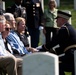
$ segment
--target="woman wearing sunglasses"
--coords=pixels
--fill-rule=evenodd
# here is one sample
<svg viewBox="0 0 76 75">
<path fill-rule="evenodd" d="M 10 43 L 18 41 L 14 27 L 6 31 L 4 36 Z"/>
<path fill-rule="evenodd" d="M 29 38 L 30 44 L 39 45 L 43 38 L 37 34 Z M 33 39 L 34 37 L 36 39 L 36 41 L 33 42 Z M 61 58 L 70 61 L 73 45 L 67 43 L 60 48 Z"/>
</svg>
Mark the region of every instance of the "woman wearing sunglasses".
<svg viewBox="0 0 76 75">
<path fill-rule="evenodd" d="M 9 34 L 11 29 L 10 23 L 7 21 L 5 25 L 5 31 L 2 32 L 2 38 L 3 38 L 6 50 L 10 52 L 12 55 L 13 53 L 12 49 L 10 45 L 7 41 L 6 38 Z M 22 68 L 18 66 L 21 65 L 22 61 L 23 60 L 19 58 L 15 58 L 17 59 L 17 64 L 18 62 L 17 67 L 18 75 L 22 75 Z"/>
<path fill-rule="evenodd" d="M 13 54 L 13 50 L 12 52 L 11 47 L 9 44 L 6 40 L 6 38 L 9 34 L 11 29 L 9 21 L 8 23 L 7 21 L 5 27 L 6 25 L 5 29 L 6 30 L 2 32 L 2 36 L 4 40 L 5 46 L 8 51 Z"/>
</svg>

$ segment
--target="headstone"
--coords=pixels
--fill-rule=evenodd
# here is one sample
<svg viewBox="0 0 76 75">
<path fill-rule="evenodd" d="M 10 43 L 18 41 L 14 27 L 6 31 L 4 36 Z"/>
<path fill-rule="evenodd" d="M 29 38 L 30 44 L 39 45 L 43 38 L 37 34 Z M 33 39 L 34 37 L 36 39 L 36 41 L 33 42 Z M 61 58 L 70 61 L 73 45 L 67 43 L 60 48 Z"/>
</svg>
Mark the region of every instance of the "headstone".
<svg viewBox="0 0 76 75">
<path fill-rule="evenodd" d="M 37 52 L 39 53 L 35 53 L 29 54 L 23 57 L 23 62 L 22 66 L 23 70 L 23 74 L 21 75 L 59 75 L 59 70 L 58 65 L 59 67 L 58 63 L 59 65 L 58 60 L 58 56 L 54 54 L 42 52 Z"/>
<path fill-rule="evenodd" d="M 76 0 L 74 0 L 74 8 L 76 11 Z"/>
<path fill-rule="evenodd" d="M 60 0 L 56 0 L 57 4 L 57 7 L 61 6 L 60 5 Z"/>
<path fill-rule="evenodd" d="M 1 0 L 0 1 L 0 8 L 4 10 L 5 10 L 5 2 Z"/>
</svg>

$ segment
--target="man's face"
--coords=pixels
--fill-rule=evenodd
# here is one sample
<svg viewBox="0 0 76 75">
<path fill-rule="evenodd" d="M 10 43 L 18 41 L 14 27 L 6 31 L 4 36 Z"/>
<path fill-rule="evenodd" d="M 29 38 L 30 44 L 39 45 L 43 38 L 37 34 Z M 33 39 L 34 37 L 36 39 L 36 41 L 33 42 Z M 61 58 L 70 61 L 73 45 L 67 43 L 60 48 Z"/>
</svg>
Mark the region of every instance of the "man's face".
<svg viewBox="0 0 76 75">
<path fill-rule="evenodd" d="M 16 22 L 14 17 L 12 17 L 10 21 L 11 25 L 11 28 L 14 29 L 15 27 Z"/>
<path fill-rule="evenodd" d="M 6 31 L 5 30 L 5 25 L 6 21 L 5 20 L 2 22 L 0 22 L 0 32 Z"/>
<path fill-rule="evenodd" d="M 63 19 L 60 17 L 58 17 L 56 21 L 57 22 L 57 26 L 60 27 L 61 27 L 63 23 Z"/>
</svg>

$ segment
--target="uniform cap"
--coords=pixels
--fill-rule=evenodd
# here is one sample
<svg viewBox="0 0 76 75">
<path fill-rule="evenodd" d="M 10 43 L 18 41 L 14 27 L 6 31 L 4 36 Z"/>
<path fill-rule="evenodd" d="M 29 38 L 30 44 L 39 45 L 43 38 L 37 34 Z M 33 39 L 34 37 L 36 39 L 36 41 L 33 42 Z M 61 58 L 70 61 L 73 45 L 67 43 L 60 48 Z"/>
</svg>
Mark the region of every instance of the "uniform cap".
<svg viewBox="0 0 76 75">
<path fill-rule="evenodd" d="M 57 17 L 61 17 L 67 19 L 69 19 L 72 15 L 71 14 L 64 11 L 58 10 L 57 15 Z"/>
</svg>

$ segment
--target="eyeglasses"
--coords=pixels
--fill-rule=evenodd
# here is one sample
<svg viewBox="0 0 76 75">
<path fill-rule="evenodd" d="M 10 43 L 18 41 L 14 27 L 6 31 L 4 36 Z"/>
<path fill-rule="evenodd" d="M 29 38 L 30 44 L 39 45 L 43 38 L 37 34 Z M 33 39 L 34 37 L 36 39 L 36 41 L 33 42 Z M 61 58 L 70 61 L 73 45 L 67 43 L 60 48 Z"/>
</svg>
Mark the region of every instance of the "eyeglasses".
<svg viewBox="0 0 76 75">
<path fill-rule="evenodd" d="M 10 31 L 12 29 L 10 28 L 5 28 L 6 31 Z"/>
</svg>

